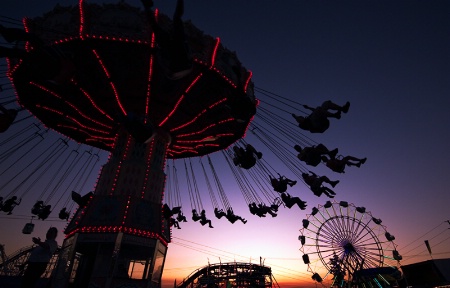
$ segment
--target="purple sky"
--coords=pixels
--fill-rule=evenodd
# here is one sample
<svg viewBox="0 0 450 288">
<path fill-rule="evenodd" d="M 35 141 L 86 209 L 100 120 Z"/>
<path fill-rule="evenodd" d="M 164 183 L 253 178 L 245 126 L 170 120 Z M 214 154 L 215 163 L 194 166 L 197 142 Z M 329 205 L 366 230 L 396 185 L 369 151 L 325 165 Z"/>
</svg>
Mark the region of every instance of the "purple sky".
<svg viewBox="0 0 450 288">
<path fill-rule="evenodd" d="M 190 19 L 200 29 L 214 37 L 220 37 L 224 46 L 236 52 L 243 65 L 252 71 L 255 86 L 303 104 L 316 106 L 329 99 L 340 104 L 351 101 L 350 111 L 339 120 L 333 120 L 330 129 L 323 134 L 306 135 L 316 142 L 325 144 L 330 148 L 338 147 L 341 154 L 369 158 L 360 169 L 351 167 L 342 175 L 334 174 L 322 165 L 313 171 L 342 181 L 335 189 L 337 201 L 344 200 L 366 208 L 383 221 L 389 231 L 394 234 L 405 264 L 430 259 L 423 241 L 429 239 L 435 258 L 448 258 L 450 254 L 450 226 L 444 221 L 450 218 L 447 179 L 450 169 L 449 152 L 450 108 L 450 1 L 307 1 L 289 0 L 276 2 L 267 0 L 229 1 L 186 0 L 184 20 Z M 302 220 L 312 207 L 325 203 L 326 198 L 314 196 L 301 182 L 288 191 L 308 202 L 307 211 L 281 209 L 278 218 L 260 219 L 250 214 L 240 192 L 233 190 L 233 179 L 221 179 L 235 212 L 250 220 L 244 225 L 215 220 L 213 230 L 191 221 L 182 225 L 182 230 L 173 230 L 174 241 L 170 245 L 163 277 L 180 280 L 194 270 L 210 262 L 251 261 L 258 264 L 260 255 L 270 265 L 277 280 L 300 282 L 311 277 L 301 259 L 300 244 L 297 238 Z M 0 241 L 9 253 L 31 243 L 31 236 L 41 235 L 51 224 L 63 228 L 65 223 L 54 221 L 39 222 L 33 235 L 24 235 L 20 232 L 29 214 L 28 206 L 20 205 L 12 217 L 0 214 Z M 6 0 L 1 3 L 1 15 L 17 19 L 23 16 L 34 17 L 52 9 L 56 3 L 71 5 L 78 1 L 20 1 Z M 176 1 L 155 0 L 155 6 L 171 16 Z M 293 121 L 289 114 L 297 111 L 293 107 L 286 112 L 274 111 L 284 118 Z M 255 141 L 255 145 L 271 161 L 270 151 Z M 203 191 L 203 202 L 206 207 L 212 207 L 207 192 Z M 8 132 L 1 135 L 2 140 L 12 135 L 19 125 L 15 125 Z M 91 190 L 97 176 L 96 171 L 85 190 Z M 190 211 L 188 196 L 184 195 L 185 210 Z M 107 160 L 104 152 L 98 167 Z M 265 126 L 256 116 L 255 125 Z M 132 4 L 140 7 L 140 1 L 126 1 Z M 1 176 L 0 185 L 9 180 Z M 12 91 L 0 93 L 3 102 L 3 97 Z M 256 94 L 257 98 L 265 99 L 264 95 Z M 36 200 L 30 193 L 30 203 Z M 0 191 L 1 197 L 9 191 Z M 53 137 L 46 140 L 49 146 Z"/>
</svg>

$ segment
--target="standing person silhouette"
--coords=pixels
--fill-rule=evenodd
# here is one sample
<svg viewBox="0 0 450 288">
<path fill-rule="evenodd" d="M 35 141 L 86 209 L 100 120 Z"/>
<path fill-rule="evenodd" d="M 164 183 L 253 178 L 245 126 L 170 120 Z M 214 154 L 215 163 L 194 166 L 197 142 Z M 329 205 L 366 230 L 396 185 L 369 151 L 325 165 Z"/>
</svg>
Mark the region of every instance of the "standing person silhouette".
<svg viewBox="0 0 450 288">
<path fill-rule="evenodd" d="M 37 245 L 32 251 L 30 256 L 27 262 L 27 267 L 23 277 L 21 287 L 24 288 L 34 288 L 41 275 L 46 271 L 47 266 L 56 250 L 58 246 L 56 239 L 58 233 L 57 228 L 51 226 L 48 230 L 46 234 L 46 239 L 43 243 L 40 238 L 32 238 L 33 243 Z"/>
</svg>

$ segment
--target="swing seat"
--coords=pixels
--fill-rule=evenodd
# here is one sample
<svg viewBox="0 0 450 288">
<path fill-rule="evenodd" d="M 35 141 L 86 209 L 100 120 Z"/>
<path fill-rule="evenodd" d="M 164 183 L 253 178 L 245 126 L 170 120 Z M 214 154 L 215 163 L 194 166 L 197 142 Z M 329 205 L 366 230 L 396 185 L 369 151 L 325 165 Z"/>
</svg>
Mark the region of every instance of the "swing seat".
<svg viewBox="0 0 450 288">
<path fill-rule="evenodd" d="M 25 234 L 31 234 L 33 232 L 35 224 L 33 223 L 26 223 L 22 230 L 22 233 Z"/>
<path fill-rule="evenodd" d="M 35 215 L 37 215 L 41 213 L 42 208 L 38 207 L 34 207 L 31 209 L 31 213 Z"/>
</svg>

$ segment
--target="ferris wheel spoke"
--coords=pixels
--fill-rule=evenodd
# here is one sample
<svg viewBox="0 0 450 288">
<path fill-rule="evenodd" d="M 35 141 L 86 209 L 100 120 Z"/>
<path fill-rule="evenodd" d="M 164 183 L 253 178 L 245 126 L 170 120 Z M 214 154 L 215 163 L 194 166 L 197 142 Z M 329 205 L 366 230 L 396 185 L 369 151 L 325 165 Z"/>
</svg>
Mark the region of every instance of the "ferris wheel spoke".
<svg viewBox="0 0 450 288">
<path fill-rule="evenodd" d="M 347 231 L 347 226 L 346 228 L 347 220 L 345 214 L 342 213 L 342 207 L 343 206 L 339 205 L 339 212 L 340 212 L 338 216 L 338 218 L 340 221 L 342 225 L 343 230 L 346 231 Z"/>
<path fill-rule="evenodd" d="M 363 256 L 366 262 L 371 262 L 369 263 L 374 264 L 378 263 L 380 264 L 382 263 L 381 259 L 380 254 L 372 253 L 364 253 Z"/>
<path fill-rule="evenodd" d="M 340 219 L 341 219 L 344 230 L 345 231 L 349 231 L 350 229 L 350 225 L 349 221 L 350 219 L 348 215 L 348 205 L 347 207 L 343 207 L 341 204 L 339 205 L 340 213 Z M 346 211 L 346 213 L 343 213 L 342 210 L 344 208 Z"/>
<path fill-rule="evenodd" d="M 339 243 L 345 240 L 345 238 L 340 231 L 336 230 L 337 231 L 329 230 L 325 230 L 325 229 L 318 233 L 318 236 L 322 237 L 333 243 Z"/>
<path fill-rule="evenodd" d="M 334 217 L 330 219 L 326 223 L 327 225 L 325 226 L 329 232 L 332 233 L 338 233 L 336 234 L 341 235 L 344 233 L 345 229 L 343 229 L 342 223 L 336 218 L 338 217 Z"/>
<path fill-rule="evenodd" d="M 361 232 L 357 234 L 355 238 L 355 242 L 362 242 L 362 239 L 374 239 L 378 240 L 378 238 L 373 232 L 373 231 L 367 228 L 360 231 Z M 364 232 L 366 233 L 363 233 Z"/>
<path fill-rule="evenodd" d="M 376 242 L 377 238 L 375 235 L 370 235 L 373 237 L 366 237 L 365 239 L 355 240 L 352 242 L 356 245 L 360 247 L 375 247 L 380 248 L 378 244 L 378 242 Z"/>
<path fill-rule="evenodd" d="M 341 216 L 342 228 L 342 235 L 344 235 L 346 239 L 350 239 L 351 235 L 350 224 L 350 218 L 345 216 Z"/>
<path fill-rule="evenodd" d="M 359 225 L 357 227 L 355 231 L 355 235 L 359 235 L 364 232 L 362 231 L 371 230 L 371 228 L 369 225 L 372 221 L 373 216 L 372 218 L 371 216 L 367 222 L 363 221 L 364 216 L 366 215 L 370 215 L 370 211 L 369 213 L 366 213 L 361 216 L 358 221 Z"/>
<path fill-rule="evenodd" d="M 381 249 L 382 245 L 383 245 L 380 241 L 378 237 L 373 231 L 368 229 L 365 234 L 360 233 L 360 235 L 354 240 L 362 246 L 373 246 L 379 248 L 377 249 Z"/>
<path fill-rule="evenodd" d="M 332 242 L 324 241 L 323 240 L 319 241 L 317 241 L 315 246 L 319 248 L 326 248 L 335 249 L 335 250 L 340 248 L 340 246 L 335 245 L 334 246 Z M 319 242 L 320 242 L 320 243 L 318 243 Z M 321 244 L 320 244 L 321 243 L 323 243 Z"/>
<path fill-rule="evenodd" d="M 355 223 L 359 222 L 358 221 L 358 219 L 356 217 L 357 210 L 355 208 L 353 211 L 353 219 L 354 219 L 352 223 L 352 226 L 351 231 L 355 231 Z"/>
<path fill-rule="evenodd" d="M 355 250 L 358 251 L 364 251 L 364 253 L 370 254 L 372 253 L 376 254 L 376 253 L 373 252 L 380 252 L 378 255 L 381 255 L 381 251 L 378 247 L 373 247 L 355 246 Z"/>
<path fill-rule="evenodd" d="M 332 245 L 337 246 L 344 241 L 345 241 L 345 237 L 344 239 L 341 235 L 335 235 L 328 233 L 326 234 L 318 233 L 317 236 L 322 238 L 319 238 L 315 241 L 319 241 L 319 240 L 323 242 L 329 243 Z"/>
<path fill-rule="evenodd" d="M 330 252 L 334 252 L 338 250 L 338 249 L 331 247 L 330 249 L 326 249 L 326 250 L 323 249 L 317 252 L 314 253 L 316 253 L 325 254 Z M 314 254 L 313 252 L 312 254 Z"/>
<path fill-rule="evenodd" d="M 326 214 L 325 216 L 324 213 L 323 214 L 321 210 L 318 210 L 318 213 L 322 216 L 323 220 L 320 222 L 322 223 L 327 220 Z M 315 215 L 314 216 L 316 219 Z"/>
<path fill-rule="evenodd" d="M 320 215 L 324 218 L 322 219 L 318 219 L 320 218 L 316 217 L 317 214 L 312 215 L 312 217 L 318 221 L 322 226 L 323 224 L 326 220 L 326 219 L 323 214 L 319 211 Z"/>
<path fill-rule="evenodd" d="M 353 230 L 351 228 L 350 223 L 346 223 L 348 224 L 347 229 L 345 232 L 346 240 L 347 238 L 350 242 L 353 237 Z"/>
<path fill-rule="evenodd" d="M 328 217 L 328 219 L 330 219 L 334 217 L 334 216 L 331 215 L 329 209 L 330 208 L 324 208 L 326 213 L 327 213 Z M 335 211 L 333 214 L 334 215 L 336 215 Z M 334 209 L 335 208 L 331 209 L 334 210 Z M 332 205 L 331 207 L 333 207 Z"/>
<path fill-rule="evenodd" d="M 332 231 L 324 230 L 326 229 L 322 229 L 320 230 L 315 234 L 318 236 L 319 236 L 323 237 L 327 239 L 331 239 L 336 238 L 336 234 Z"/>
<path fill-rule="evenodd" d="M 356 250 L 361 251 L 366 251 L 370 252 L 377 251 L 381 251 L 382 249 L 379 245 L 378 246 L 376 242 L 367 243 L 368 242 L 364 243 L 355 243 L 354 246 Z"/>
<path fill-rule="evenodd" d="M 348 234 L 342 226 L 338 226 L 339 224 L 339 223 L 335 226 L 333 226 L 330 230 L 329 228 L 329 233 L 332 233 L 334 239 L 335 237 L 336 241 L 342 242 L 343 241 L 348 241 Z"/>
<path fill-rule="evenodd" d="M 366 267 L 364 268 L 370 269 L 368 268 L 375 267 L 382 267 L 383 263 L 378 261 L 375 260 L 377 259 L 372 259 L 369 257 L 367 258 L 365 258 Z"/>
<path fill-rule="evenodd" d="M 334 223 L 336 228 L 337 229 L 339 230 L 341 234 L 345 231 L 345 227 L 343 221 L 342 222 L 342 217 L 338 216 L 336 216 L 331 219 L 330 223 Z"/>
</svg>

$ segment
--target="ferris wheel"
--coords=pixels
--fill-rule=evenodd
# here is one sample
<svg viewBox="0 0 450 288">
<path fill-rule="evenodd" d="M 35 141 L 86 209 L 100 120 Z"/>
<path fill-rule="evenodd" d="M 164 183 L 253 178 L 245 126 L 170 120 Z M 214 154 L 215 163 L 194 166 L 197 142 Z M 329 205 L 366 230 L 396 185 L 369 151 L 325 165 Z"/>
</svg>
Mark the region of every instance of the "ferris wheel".
<svg viewBox="0 0 450 288">
<path fill-rule="evenodd" d="M 343 287 L 348 285 L 366 287 L 389 287 L 402 277 L 399 268 L 402 257 L 396 249 L 397 245 L 394 243 L 395 237 L 387 231 L 380 218 L 376 218 L 364 207 L 358 207 L 345 201 L 335 202 L 328 201 L 323 205 L 314 206 L 311 212 L 302 222 L 299 239 L 301 243 L 302 261 L 308 266 L 307 270 L 312 273 L 312 279 L 324 285 Z"/>
</svg>

